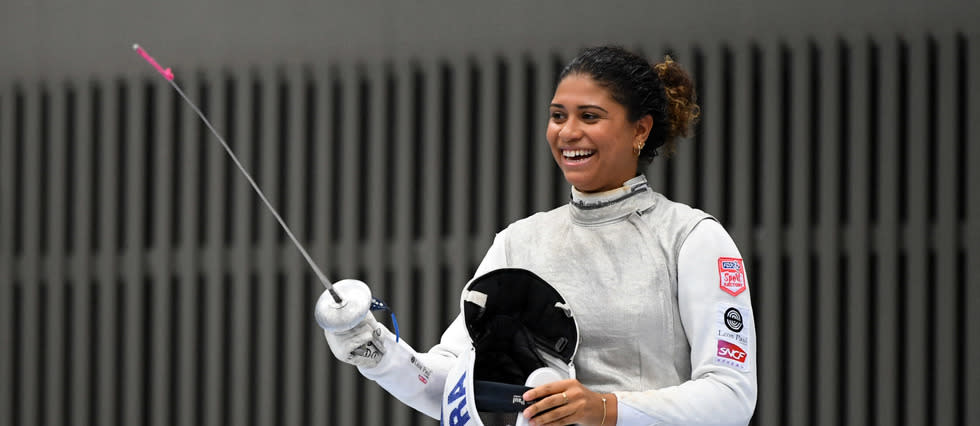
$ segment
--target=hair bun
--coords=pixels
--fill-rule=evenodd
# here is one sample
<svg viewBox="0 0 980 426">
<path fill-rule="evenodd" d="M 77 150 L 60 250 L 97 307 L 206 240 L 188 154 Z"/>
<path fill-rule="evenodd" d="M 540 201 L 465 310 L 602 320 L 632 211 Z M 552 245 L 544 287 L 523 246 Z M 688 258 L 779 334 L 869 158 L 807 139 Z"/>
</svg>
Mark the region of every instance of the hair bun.
<svg viewBox="0 0 980 426">
<path fill-rule="evenodd" d="M 694 83 L 689 74 L 676 62 L 670 56 L 666 54 L 664 62 L 653 66 L 664 87 L 667 100 L 667 119 L 668 123 L 667 146 L 668 153 L 673 151 L 674 140 L 678 137 L 689 137 L 693 126 L 700 115 L 700 107 L 696 102 L 696 95 Z"/>
</svg>

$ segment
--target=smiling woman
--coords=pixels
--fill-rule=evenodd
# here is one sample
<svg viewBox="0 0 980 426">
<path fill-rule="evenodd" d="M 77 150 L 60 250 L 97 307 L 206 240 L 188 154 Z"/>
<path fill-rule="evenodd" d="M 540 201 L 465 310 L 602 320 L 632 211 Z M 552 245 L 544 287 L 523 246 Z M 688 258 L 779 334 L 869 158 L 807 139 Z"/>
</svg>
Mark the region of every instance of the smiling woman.
<svg viewBox="0 0 980 426">
<path fill-rule="evenodd" d="M 571 75 L 562 80 L 557 88 L 552 102 L 547 137 L 553 156 L 570 184 L 582 192 L 594 192 L 614 189 L 636 175 L 638 158 L 633 152 L 637 144 L 643 144 L 650 132 L 652 120 L 650 114 L 634 122 L 628 120 L 626 108 L 612 98 L 606 90 L 590 77 L 582 75 Z"/>
<path fill-rule="evenodd" d="M 731 237 L 710 214 L 670 200 L 650 188 L 642 172 L 660 152 L 671 153 L 678 137 L 688 135 L 700 112 L 690 77 L 671 59 L 652 67 L 645 59 L 616 46 L 586 49 L 562 70 L 550 107 L 550 117 L 546 133 L 553 157 L 572 187 L 569 204 L 516 221 L 499 232 L 461 298 L 463 311 L 444 333 L 439 344 L 424 353 L 417 352 L 368 316 L 352 333 L 327 332 L 327 340 L 339 359 L 359 366 L 360 372 L 412 407 L 454 425 L 490 425 L 497 418 L 482 415 L 490 405 L 510 407 L 510 417 L 522 409 L 517 424 L 550 425 L 747 424 L 752 416 L 757 395 L 755 326 L 744 263 Z M 530 337 L 508 320 L 493 323 L 503 337 L 493 340 L 491 355 L 475 324 L 498 302 L 487 292 L 472 291 L 471 287 L 505 270 L 529 271 L 537 280 L 553 288 L 560 303 L 550 300 L 533 309 L 523 296 L 519 315 L 562 308 L 560 317 L 573 318 L 575 333 L 562 334 L 561 345 L 547 345 L 541 336 Z M 513 393 L 489 405 L 474 383 L 489 377 L 500 378 L 503 364 L 511 374 L 503 387 Z M 519 366 L 489 362 L 486 358 L 530 360 Z M 378 350 L 365 352 L 353 349 L 368 343 Z M 506 284 L 523 288 L 520 280 L 510 279 Z M 548 329 L 540 320 L 525 325 Z M 569 336 L 577 336 L 578 345 L 568 345 Z M 551 374 L 538 374 L 539 370 L 552 368 Z M 425 381 L 416 378 L 424 370 Z"/>
<path fill-rule="evenodd" d="M 586 50 L 563 69 L 551 106 L 547 138 L 556 161 L 570 183 L 581 192 L 605 191 L 622 185 L 626 180 L 635 176 L 656 157 L 662 146 L 668 154 L 674 152 L 677 137 L 688 135 L 700 113 L 692 80 L 679 65 L 668 57 L 665 62 L 652 67 L 642 58 L 620 49 L 604 47 Z"/>
</svg>

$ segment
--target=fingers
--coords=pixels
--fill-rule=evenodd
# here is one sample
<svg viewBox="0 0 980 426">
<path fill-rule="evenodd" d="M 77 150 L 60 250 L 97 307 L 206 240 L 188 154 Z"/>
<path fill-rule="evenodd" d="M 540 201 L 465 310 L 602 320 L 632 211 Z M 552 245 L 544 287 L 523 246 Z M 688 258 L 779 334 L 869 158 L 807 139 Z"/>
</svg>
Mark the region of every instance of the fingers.
<svg viewBox="0 0 980 426">
<path fill-rule="evenodd" d="M 565 391 L 578 381 L 574 379 L 568 379 L 546 384 L 532 389 L 526 392 L 523 396 L 525 401 L 531 401 L 535 400 Z"/>
<path fill-rule="evenodd" d="M 544 426 L 567 425 L 576 424 L 577 413 L 579 410 L 572 406 L 568 405 L 562 405 L 538 415 L 530 419 L 529 424 L 531 426 Z"/>
<path fill-rule="evenodd" d="M 579 383 L 575 380 L 565 380 L 540 386 L 525 393 L 524 398 L 528 401 L 539 400 L 523 411 L 524 417 L 530 419 L 530 425 L 554 425 L 572 424 L 573 416 L 580 411 L 585 402 L 580 398 L 575 397 L 581 393 L 573 386 Z"/>
<path fill-rule="evenodd" d="M 346 363 L 361 367 L 369 368 L 378 364 L 385 353 L 384 328 L 373 321 L 373 317 L 368 314 L 367 319 L 350 329 L 339 332 L 324 331 L 329 348 L 336 358 Z"/>
<path fill-rule="evenodd" d="M 555 425 L 567 425 L 580 423 L 587 424 L 599 423 L 602 410 L 602 395 L 590 390 L 574 379 L 568 379 L 543 385 L 527 391 L 523 396 L 526 401 L 537 401 L 521 413 L 528 420 L 531 426 Z"/>
</svg>

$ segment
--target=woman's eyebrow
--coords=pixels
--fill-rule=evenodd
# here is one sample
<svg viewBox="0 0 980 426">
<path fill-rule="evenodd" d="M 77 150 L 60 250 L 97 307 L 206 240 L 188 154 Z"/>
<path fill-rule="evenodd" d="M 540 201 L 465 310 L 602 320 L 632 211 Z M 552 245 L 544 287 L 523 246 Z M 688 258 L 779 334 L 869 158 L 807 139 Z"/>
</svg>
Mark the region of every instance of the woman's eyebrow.
<svg viewBox="0 0 980 426">
<path fill-rule="evenodd" d="M 583 105 L 578 107 L 579 110 L 588 109 L 593 109 L 591 108 L 598 109 L 604 112 L 608 112 L 608 111 L 601 107 L 597 105 Z"/>
<path fill-rule="evenodd" d="M 582 105 L 577 107 L 578 110 L 589 109 L 591 108 L 598 109 L 604 112 L 608 112 L 608 111 L 601 107 L 597 105 Z M 549 107 L 555 107 L 565 109 L 564 105 L 555 103 L 551 103 Z"/>
</svg>

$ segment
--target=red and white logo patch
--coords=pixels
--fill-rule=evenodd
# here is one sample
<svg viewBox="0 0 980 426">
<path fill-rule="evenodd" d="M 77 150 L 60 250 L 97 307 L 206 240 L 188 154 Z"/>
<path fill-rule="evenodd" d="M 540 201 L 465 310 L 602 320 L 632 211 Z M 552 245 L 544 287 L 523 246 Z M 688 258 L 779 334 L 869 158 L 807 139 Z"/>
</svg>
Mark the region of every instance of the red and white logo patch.
<svg viewBox="0 0 980 426">
<path fill-rule="evenodd" d="M 718 340 L 718 356 L 738 362 L 745 362 L 746 354 L 744 350 L 733 343 L 722 340 Z"/>
<path fill-rule="evenodd" d="M 746 289 L 746 280 L 744 270 L 743 260 L 738 258 L 732 258 L 722 257 L 718 259 L 718 267 L 720 282 L 720 288 L 733 296 L 737 296 Z"/>
<path fill-rule="evenodd" d="M 717 350 L 714 357 L 714 363 L 720 365 L 730 367 L 740 371 L 746 372 L 750 370 L 750 363 L 748 360 L 749 353 L 743 347 L 731 342 L 720 339 L 717 342 Z"/>
<path fill-rule="evenodd" d="M 745 363 L 748 354 L 740 347 L 732 343 L 722 340 L 718 340 L 717 355 L 718 357 L 734 361 L 740 363 Z"/>
</svg>

